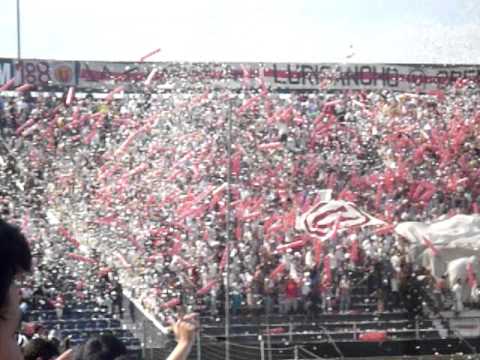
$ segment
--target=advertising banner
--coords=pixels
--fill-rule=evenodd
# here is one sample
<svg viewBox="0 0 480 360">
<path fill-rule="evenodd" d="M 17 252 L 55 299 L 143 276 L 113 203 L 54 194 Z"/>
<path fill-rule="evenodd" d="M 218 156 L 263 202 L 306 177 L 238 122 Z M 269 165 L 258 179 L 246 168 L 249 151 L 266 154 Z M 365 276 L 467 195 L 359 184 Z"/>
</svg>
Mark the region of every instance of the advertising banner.
<svg viewBox="0 0 480 360">
<path fill-rule="evenodd" d="M 0 59 L 0 86 L 15 77 L 17 85 L 28 83 L 34 85 L 39 89 L 45 90 L 73 86 L 81 90 L 106 92 L 121 86 L 127 92 L 141 91 L 147 86 L 154 88 L 182 88 L 195 90 L 206 86 L 212 88 L 228 88 L 237 90 L 264 87 L 274 90 L 351 90 L 386 89 L 396 91 L 410 91 L 414 90 L 429 91 L 455 84 L 459 79 L 466 79 L 478 84 L 480 80 L 480 66 L 474 65 L 385 64 L 287 63 L 228 63 L 120 62 L 78 61 L 66 61 L 31 59 L 22 60 L 21 65 L 14 59 Z"/>
</svg>

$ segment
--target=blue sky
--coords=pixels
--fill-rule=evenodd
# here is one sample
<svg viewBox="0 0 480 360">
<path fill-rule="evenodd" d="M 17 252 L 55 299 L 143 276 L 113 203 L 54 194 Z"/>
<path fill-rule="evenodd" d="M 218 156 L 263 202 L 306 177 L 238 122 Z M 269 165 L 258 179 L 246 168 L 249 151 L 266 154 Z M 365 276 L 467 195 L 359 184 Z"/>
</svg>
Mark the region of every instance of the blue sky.
<svg viewBox="0 0 480 360">
<path fill-rule="evenodd" d="M 161 61 L 179 60 L 203 61 L 328 62 L 391 62 L 480 63 L 480 0 L 291 0 L 243 0 L 234 2 L 229 0 L 137 0 L 133 1 L 115 0 L 21 0 L 22 16 L 22 52 L 24 57 L 89 60 L 136 60 L 154 49 L 161 48 L 162 52 L 151 59 Z M 8 57 L 16 55 L 16 0 L 0 0 L 0 56 Z"/>
</svg>

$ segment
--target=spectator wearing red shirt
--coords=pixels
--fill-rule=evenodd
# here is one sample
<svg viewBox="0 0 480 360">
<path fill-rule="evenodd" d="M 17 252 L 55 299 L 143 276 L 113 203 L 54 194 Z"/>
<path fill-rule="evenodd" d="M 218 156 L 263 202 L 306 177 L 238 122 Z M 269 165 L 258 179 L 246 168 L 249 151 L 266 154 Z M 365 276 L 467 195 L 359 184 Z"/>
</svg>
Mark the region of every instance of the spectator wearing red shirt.
<svg viewBox="0 0 480 360">
<path fill-rule="evenodd" d="M 286 303 L 285 309 L 287 313 L 293 313 L 297 312 L 298 306 L 299 286 L 298 284 L 293 278 L 289 277 L 286 283 L 285 290 L 285 305 Z"/>
</svg>

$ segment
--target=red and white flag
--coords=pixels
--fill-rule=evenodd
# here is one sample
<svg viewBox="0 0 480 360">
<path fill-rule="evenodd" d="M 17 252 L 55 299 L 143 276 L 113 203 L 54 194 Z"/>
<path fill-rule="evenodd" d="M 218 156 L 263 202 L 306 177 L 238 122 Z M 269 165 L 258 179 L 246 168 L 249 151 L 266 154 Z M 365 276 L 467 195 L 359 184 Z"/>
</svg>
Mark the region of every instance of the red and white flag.
<svg viewBox="0 0 480 360">
<path fill-rule="evenodd" d="M 359 209 L 355 204 L 341 200 L 331 200 L 329 201 L 322 201 L 311 207 L 308 211 L 301 215 L 297 224 L 297 229 L 305 231 L 310 235 L 324 240 L 336 235 L 339 230 L 350 228 L 359 228 L 367 226 L 386 225 L 383 221 L 376 218 Z"/>
</svg>

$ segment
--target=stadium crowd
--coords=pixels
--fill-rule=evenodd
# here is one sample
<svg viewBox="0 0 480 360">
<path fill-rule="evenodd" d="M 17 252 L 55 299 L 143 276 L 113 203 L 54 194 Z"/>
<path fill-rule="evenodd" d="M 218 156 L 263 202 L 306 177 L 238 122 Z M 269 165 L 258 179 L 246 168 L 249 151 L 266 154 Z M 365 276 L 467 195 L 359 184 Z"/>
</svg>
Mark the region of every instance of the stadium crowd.
<svg viewBox="0 0 480 360">
<path fill-rule="evenodd" d="M 480 121 L 478 88 L 475 83 L 458 81 L 454 86 L 431 92 L 375 90 L 333 92 L 323 89 L 315 92 L 282 94 L 270 90 L 260 81 L 259 89 L 229 90 L 210 87 L 208 80 L 201 78 L 175 84 L 175 88 L 164 91 L 148 85 L 137 93 L 102 97 L 79 93 L 73 100 L 51 93 L 3 93 L 0 98 L 1 161 L 0 186 L 3 218 L 18 224 L 30 242 L 36 271 L 24 283 L 24 309 L 46 307 L 58 310 L 59 317 L 71 299 L 95 302 L 121 315 L 120 288 L 139 301 L 146 310 L 166 322 L 169 313 L 181 306 L 216 314 L 223 312 L 225 294 L 224 271 L 228 265 L 232 312 L 253 311 L 309 312 L 350 311 L 352 290 L 361 283 L 367 284 L 368 293 L 376 293 L 378 311 L 399 309 L 413 271 L 421 271 L 408 256 L 408 245 L 386 226 L 334 231 L 323 242 L 296 228 L 296 218 L 321 200 L 321 190 L 330 189 L 335 199 L 348 201 L 389 225 L 404 221 L 423 221 L 457 213 L 480 213 Z M 445 296 L 443 279 L 432 279 L 432 292 Z M 196 92 L 189 87 L 196 80 Z M 227 199 L 229 177 L 231 197 Z"/>
</svg>

